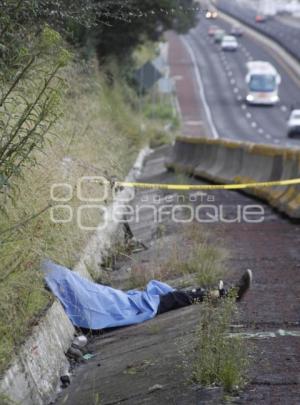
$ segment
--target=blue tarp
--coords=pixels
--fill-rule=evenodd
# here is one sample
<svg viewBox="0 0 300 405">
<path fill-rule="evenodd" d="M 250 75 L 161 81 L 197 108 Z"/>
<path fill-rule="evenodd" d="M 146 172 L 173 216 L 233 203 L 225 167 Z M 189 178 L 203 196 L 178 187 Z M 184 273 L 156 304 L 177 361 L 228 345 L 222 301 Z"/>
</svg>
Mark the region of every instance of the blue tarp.
<svg viewBox="0 0 300 405">
<path fill-rule="evenodd" d="M 156 315 L 160 299 L 159 296 L 175 290 L 166 284 L 155 280 L 150 281 L 144 291 L 132 290 L 125 292 L 95 283 L 64 267 L 48 261 L 43 264 L 46 283 L 54 294 L 61 302 L 69 318 L 75 326 L 94 330 L 140 323 L 144 321 L 152 318 Z"/>
</svg>

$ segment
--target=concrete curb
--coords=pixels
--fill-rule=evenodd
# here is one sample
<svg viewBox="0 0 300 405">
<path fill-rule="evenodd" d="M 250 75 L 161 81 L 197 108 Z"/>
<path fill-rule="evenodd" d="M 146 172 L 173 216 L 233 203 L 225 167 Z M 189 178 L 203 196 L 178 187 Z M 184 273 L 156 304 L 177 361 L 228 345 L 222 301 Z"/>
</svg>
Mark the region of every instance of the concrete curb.
<svg viewBox="0 0 300 405">
<path fill-rule="evenodd" d="M 209 180 L 216 183 L 226 184 L 260 182 L 284 180 L 300 177 L 300 151 L 270 146 L 252 144 L 248 142 L 231 141 L 219 139 L 215 140 L 204 138 L 195 138 L 177 137 L 170 159 L 166 163 L 167 168 L 183 172 Z M 289 185 L 291 186 L 255 187 L 245 190 L 245 192 L 265 200 L 270 205 L 292 218 L 300 218 L 300 185 Z"/>
<path fill-rule="evenodd" d="M 68 318 L 61 304 L 57 301 L 55 301 L 40 322 L 34 329 L 32 334 L 21 348 L 19 353 L 8 370 L 5 373 L 0 386 L 1 393 L 5 395 L 12 400 L 21 405 L 40 405 L 49 403 L 53 398 L 58 389 L 60 376 L 67 373 L 69 366 L 65 353 L 68 349 L 73 339 L 75 330 L 72 324 Z"/>
<path fill-rule="evenodd" d="M 56 300 L 47 311 L 45 315 L 34 329 L 31 335 L 20 349 L 18 354 L 0 381 L 0 393 L 20 405 L 44 405 L 52 401 L 56 395 L 60 384 L 60 377 L 68 372 L 69 364 L 64 354 L 70 346 L 74 337 L 75 329 L 66 314 L 61 304 Z M 125 189 L 118 194 L 118 201 L 113 202 L 108 212 L 108 229 L 98 230 L 87 245 L 79 262 L 73 269 L 85 277 L 92 278 L 88 270 L 92 264 L 99 263 L 107 250 L 112 244 L 118 230 L 119 223 L 111 220 L 116 209 L 120 213 L 121 201 L 129 197 L 130 189 Z M 151 153 L 151 149 L 145 148 L 140 153 L 125 181 L 134 181 L 140 174 L 146 156 Z"/>
<path fill-rule="evenodd" d="M 92 279 L 88 269 L 94 269 L 97 276 L 101 275 L 99 270 L 99 264 L 102 262 L 103 256 L 109 249 L 115 236 L 119 223 L 115 221 L 115 217 L 114 213 L 116 212 L 120 213 L 120 208 L 122 208 L 122 201 L 125 201 L 129 199 L 132 191 L 130 188 L 126 188 L 118 193 L 118 199 L 112 203 L 107 212 L 106 221 L 107 225 L 104 231 L 101 227 L 97 230 L 85 248 L 80 260 L 75 267 L 74 270 L 83 276 Z M 135 180 L 140 175 L 144 160 L 151 153 L 151 149 L 147 147 L 140 152 L 133 166 L 125 180 L 129 182 Z"/>
</svg>

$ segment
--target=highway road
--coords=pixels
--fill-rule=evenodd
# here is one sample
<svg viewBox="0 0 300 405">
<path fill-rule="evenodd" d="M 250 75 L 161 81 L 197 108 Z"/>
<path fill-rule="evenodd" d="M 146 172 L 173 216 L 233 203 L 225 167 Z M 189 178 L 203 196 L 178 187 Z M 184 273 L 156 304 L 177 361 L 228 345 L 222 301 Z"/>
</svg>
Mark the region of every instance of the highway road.
<svg viewBox="0 0 300 405">
<path fill-rule="evenodd" d="M 291 105 L 300 101 L 300 83 L 286 69 L 284 64 L 279 59 L 275 59 L 270 50 L 246 35 L 238 39 L 240 45 L 237 52 L 221 52 L 220 45 L 214 44 L 213 39 L 209 37 L 207 32 L 210 25 L 217 25 L 229 32 L 231 26 L 219 18 L 213 21 L 201 18 L 198 25 L 185 36 L 186 45 L 194 55 L 195 59 L 203 84 L 206 102 L 210 110 L 213 122 L 219 136 L 231 139 L 251 141 L 257 143 L 287 146 L 300 149 L 300 139 L 288 139 L 286 134 L 287 130 L 286 122 L 289 115 Z M 279 72 L 282 78 L 282 83 L 279 91 L 280 101 L 275 107 L 248 106 L 245 101 L 246 93 L 246 85 L 245 81 L 246 71 L 246 62 L 253 60 L 265 60 L 271 62 Z"/>
<path fill-rule="evenodd" d="M 246 7 L 245 4 L 241 5 L 238 2 L 225 0 L 219 0 L 216 4 L 219 9 L 239 19 L 254 28 L 276 40 L 280 44 L 296 58 L 300 61 L 300 48 L 299 44 L 300 38 L 300 23 L 298 26 L 287 23 L 283 18 L 273 17 L 267 21 L 262 23 L 256 23 L 255 18 L 257 11 Z"/>
<path fill-rule="evenodd" d="M 287 25 L 291 27 L 297 28 L 298 32 L 298 47 L 300 48 L 299 44 L 300 30 L 300 17 L 295 17 L 291 15 L 287 15 L 285 16 L 275 16 L 276 20 L 285 25 Z"/>
</svg>

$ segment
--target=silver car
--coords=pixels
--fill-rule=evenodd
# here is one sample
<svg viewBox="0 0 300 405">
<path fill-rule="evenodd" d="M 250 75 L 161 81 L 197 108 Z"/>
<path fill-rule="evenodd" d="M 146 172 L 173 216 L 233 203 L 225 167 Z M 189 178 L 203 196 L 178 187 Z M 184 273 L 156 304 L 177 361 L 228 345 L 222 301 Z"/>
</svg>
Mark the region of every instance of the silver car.
<svg viewBox="0 0 300 405">
<path fill-rule="evenodd" d="M 287 133 L 288 137 L 293 138 L 291 137 L 300 136 L 300 109 L 293 109 L 291 113 L 288 120 L 287 125 L 288 128 Z"/>
<path fill-rule="evenodd" d="M 221 44 L 221 49 L 224 51 L 236 51 L 238 48 L 238 44 L 237 39 L 233 36 L 229 35 L 225 35 L 222 39 Z"/>
</svg>

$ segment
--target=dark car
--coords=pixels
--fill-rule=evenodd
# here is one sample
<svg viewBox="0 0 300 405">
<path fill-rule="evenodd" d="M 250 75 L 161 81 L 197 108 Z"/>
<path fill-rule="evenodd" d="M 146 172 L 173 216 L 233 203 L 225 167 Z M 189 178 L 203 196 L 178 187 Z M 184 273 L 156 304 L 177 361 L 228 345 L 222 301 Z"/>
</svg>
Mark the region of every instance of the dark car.
<svg viewBox="0 0 300 405">
<path fill-rule="evenodd" d="M 231 28 L 230 35 L 237 37 L 241 37 L 243 35 L 243 31 L 242 27 L 238 26 L 234 26 Z"/>
</svg>

